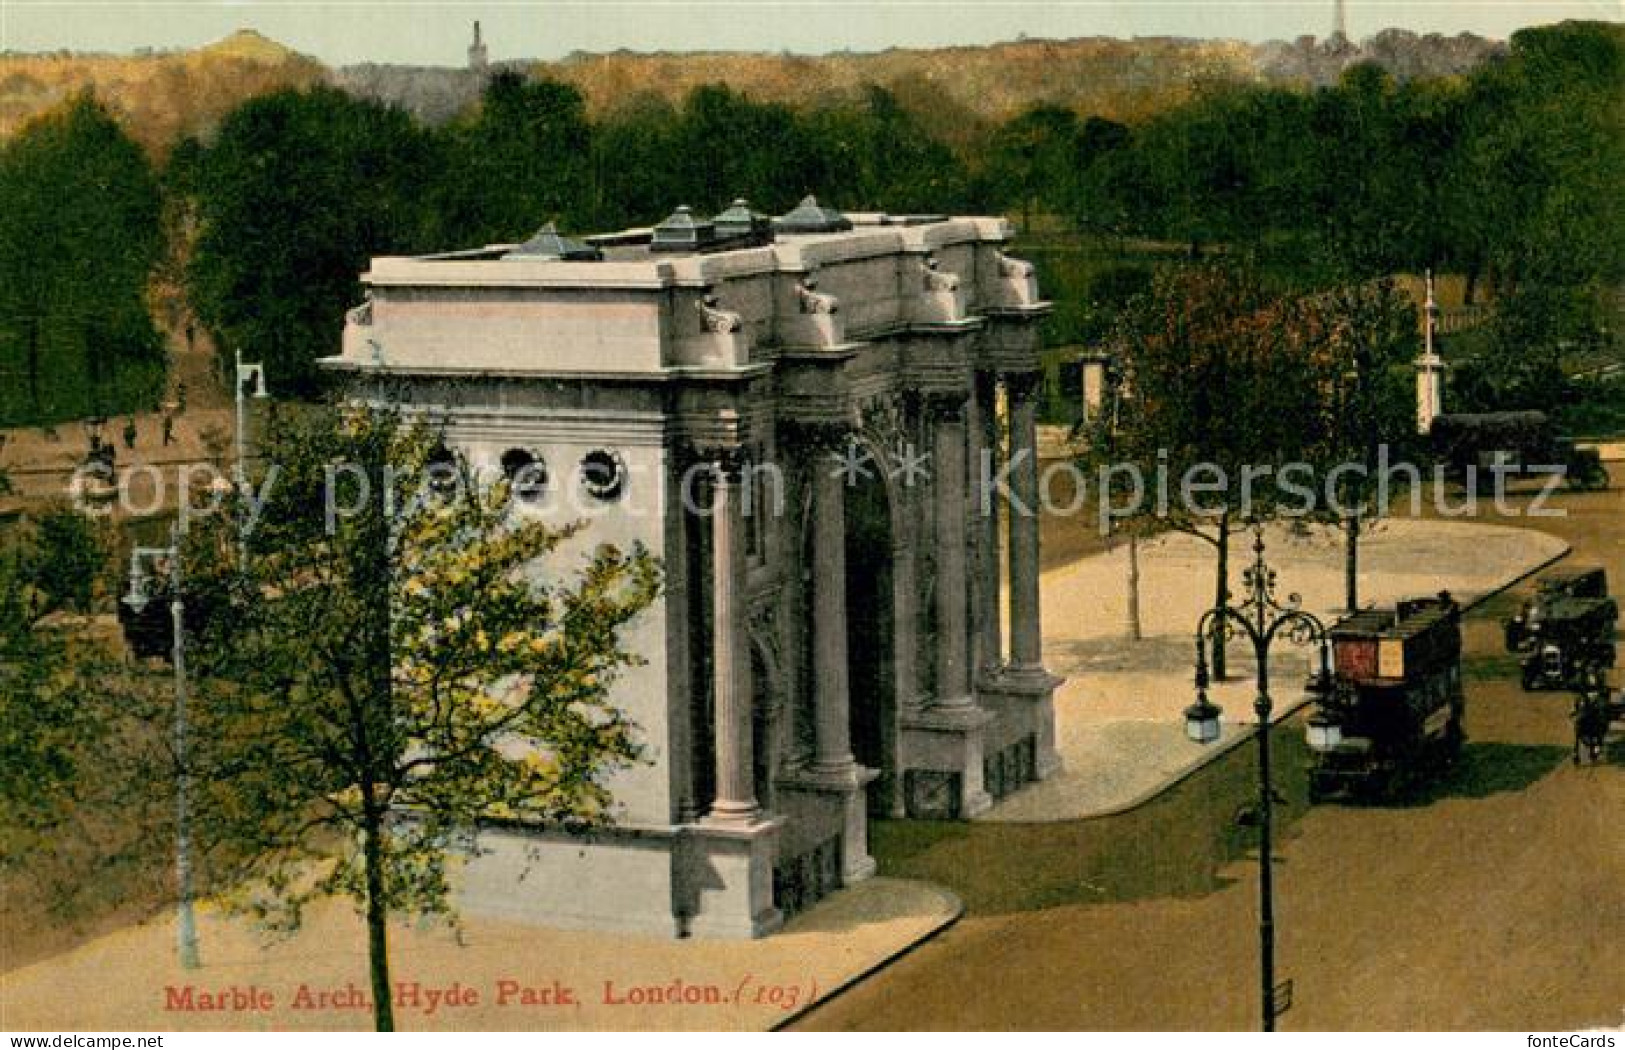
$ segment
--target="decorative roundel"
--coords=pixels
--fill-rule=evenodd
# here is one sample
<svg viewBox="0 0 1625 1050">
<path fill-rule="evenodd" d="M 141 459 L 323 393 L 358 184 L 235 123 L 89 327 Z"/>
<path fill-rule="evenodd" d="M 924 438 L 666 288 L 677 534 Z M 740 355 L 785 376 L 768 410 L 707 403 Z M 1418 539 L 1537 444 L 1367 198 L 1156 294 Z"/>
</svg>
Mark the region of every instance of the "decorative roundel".
<svg viewBox="0 0 1625 1050">
<path fill-rule="evenodd" d="M 449 497 L 457 491 L 460 481 L 459 463 L 455 454 L 446 445 L 442 444 L 435 447 L 426 458 L 424 465 L 427 486 L 430 492 L 441 497 Z"/>
<path fill-rule="evenodd" d="M 545 462 L 539 457 L 525 449 L 513 448 L 501 454 L 500 465 L 505 477 L 510 482 L 513 498 L 526 503 L 535 503 L 544 498 L 549 477 Z"/>
<path fill-rule="evenodd" d="M 624 493 L 627 471 L 625 463 L 619 453 L 600 449 L 588 453 L 582 458 L 581 473 L 583 486 L 588 494 L 597 500 L 607 502 L 617 500 Z"/>
</svg>

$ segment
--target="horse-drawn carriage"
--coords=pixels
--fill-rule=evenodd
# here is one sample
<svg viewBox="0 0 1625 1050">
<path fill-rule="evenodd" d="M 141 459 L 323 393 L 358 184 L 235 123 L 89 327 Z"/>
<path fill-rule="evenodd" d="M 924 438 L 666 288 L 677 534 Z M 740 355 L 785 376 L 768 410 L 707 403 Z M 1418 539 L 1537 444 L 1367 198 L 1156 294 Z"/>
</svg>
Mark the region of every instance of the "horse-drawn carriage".
<svg viewBox="0 0 1625 1050">
<path fill-rule="evenodd" d="M 1577 690 L 1571 717 L 1574 723 L 1575 735 L 1573 762 L 1577 765 L 1585 758 L 1594 763 L 1600 760 L 1607 737 L 1614 723 L 1625 723 L 1625 692 L 1616 693 L 1609 688 L 1604 670 L 1600 668 L 1592 668 L 1586 672 L 1585 679 Z"/>
<path fill-rule="evenodd" d="M 1465 739 L 1463 724 L 1465 700 L 1461 682 L 1460 608 L 1446 592 L 1437 597 L 1403 601 L 1393 610 L 1362 610 L 1343 618 L 1329 630 L 1333 659 L 1333 684 L 1308 721 L 1309 744 L 1314 754 L 1309 773 L 1312 800 L 1340 794 L 1395 795 L 1456 760 Z"/>
<path fill-rule="evenodd" d="M 1606 574 L 1602 568 L 1586 568 L 1551 575 L 1542 580 L 1535 595 L 1504 626 L 1506 650 L 1521 654 L 1522 684 L 1526 690 L 1545 688 L 1581 688 L 1589 669 L 1612 667 L 1616 658 L 1614 637 L 1618 616 L 1617 602 L 1607 594 Z"/>
</svg>

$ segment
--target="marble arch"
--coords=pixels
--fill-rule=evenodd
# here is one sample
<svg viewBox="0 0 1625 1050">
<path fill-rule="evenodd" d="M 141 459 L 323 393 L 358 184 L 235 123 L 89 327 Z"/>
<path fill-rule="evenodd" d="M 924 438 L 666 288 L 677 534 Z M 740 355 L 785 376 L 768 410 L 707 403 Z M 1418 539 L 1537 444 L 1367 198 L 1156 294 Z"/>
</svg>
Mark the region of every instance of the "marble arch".
<svg viewBox="0 0 1625 1050">
<path fill-rule="evenodd" d="M 1037 520 L 982 497 L 987 475 L 1007 471 L 1016 498 L 1035 506 L 1038 324 L 1047 313 L 1030 265 L 1004 255 L 1010 224 L 988 217 L 848 215 L 806 205 L 777 222 L 722 237 L 724 215 L 701 223 L 684 213 L 680 238 L 645 229 L 574 241 L 547 227 L 529 242 L 431 256 L 374 258 L 364 277 L 370 308 L 349 313 L 340 354 L 324 363 L 353 380 L 360 397 L 386 397 L 444 420 L 448 438 L 477 460 L 495 462 L 515 447 L 543 460 L 558 506 L 542 501 L 523 512 L 571 517 L 585 498 L 593 512 L 582 542 L 643 543 L 664 559 L 668 586 L 628 639 L 648 661 L 616 685 L 616 700 L 639 725 L 652 759 L 612 782 L 620 812 L 615 827 L 584 841 L 545 827 L 490 828 L 463 873 L 463 908 L 546 923 L 704 936 L 762 936 L 825 893 L 869 876 L 868 814 L 965 819 L 1055 767 L 1051 677 L 1041 664 Z M 858 711 L 861 726 L 883 717 L 885 732 L 855 749 L 881 759 L 868 766 L 854 756 L 847 501 L 865 498 L 836 467 L 848 448 L 866 451 L 887 513 L 891 696 L 883 711 Z M 745 514 L 743 485 L 752 467 L 771 466 L 786 487 L 783 513 L 766 503 Z M 602 484 L 605 469 L 624 471 L 617 485 Z"/>
</svg>

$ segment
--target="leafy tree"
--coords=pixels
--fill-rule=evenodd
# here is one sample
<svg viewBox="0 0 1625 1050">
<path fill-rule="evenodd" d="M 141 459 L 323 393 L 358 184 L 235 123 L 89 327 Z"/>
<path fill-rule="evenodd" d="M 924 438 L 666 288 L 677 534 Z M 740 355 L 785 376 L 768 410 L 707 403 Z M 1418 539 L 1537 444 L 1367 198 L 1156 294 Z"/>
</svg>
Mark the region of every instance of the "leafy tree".
<svg viewBox="0 0 1625 1050">
<path fill-rule="evenodd" d="M 187 271 L 198 233 L 197 200 L 197 180 L 204 147 L 196 137 L 187 137 L 176 143 L 169 153 L 160 174 L 162 204 L 161 219 L 163 250 L 154 271 L 154 308 L 171 333 L 188 332 L 187 350 L 193 349 L 191 335 L 195 335 L 195 324 L 187 298 Z"/>
<path fill-rule="evenodd" d="M 1352 611 L 1359 606 L 1358 573 L 1360 539 L 1383 508 L 1372 504 L 1373 476 L 1379 464 L 1379 449 L 1386 446 L 1390 463 L 1406 458 L 1414 441 L 1415 413 L 1413 361 L 1417 350 L 1417 315 L 1415 304 L 1389 280 L 1344 286 L 1300 299 L 1289 337 L 1302 347 L 1312 370 L 1299 381 L 1311 384 L 1321 399 L 1315 415 L 1301 420 L 1309 460 L 1322 478 L 1336 481 L 1334 501 L 1316 509 L 1316 515 L 1335 524 L 1344 537 L 1345 606 Z"/>
<path fill-rule="evenodd" d="M 194 663 L 208 687 L 197 707 L 197 837 L 225 857 L 220 877 L 242 888 L 233 901 L 276 927 L 297 928 L 305 903 L 322 896 L 349 896 L 366 917 L 376 1026 L 393 1028 L 387 925 L 390 916 L 451 914 L 446 867 L 489 819 L 537 821 L 576 829 L 609 819 L 611 800 L 605 776 L 640 756 L 634 726 L 608 701 L 617 671 L 639 658 L 621 645 L 621 631 L 656 595 L 659 571 L 647 553 L 599 546 L 574 574 L 565 570 L 565 545 L 576 534 L 509 513 L 504 482 L 489 494 L 475 493 L 467 463 L 445 454 L 430 431 L 384 412 L 344 408 L 278 424 L 266 441 L 270 497 L 251 540 L 247 569 L 233 567 L 234 534 L 227 518 L 189 543 L 189 589 L 222 610 L 198 630 Z"/>
<path fill-rule="evenodd" d="M 333 353 L 344 310 L 360 298 L 358 277 L 370 255 L 441 248 L 434 189 L 445 169 L 437 144 L 404 112 L 353 98 L 336 90 L 319 88 L 263 95 L 233 111 L 195 165 L 197 243 L 188 268 L 189 299 L 224 355 L 238 350 L 267 361 L 270 381 L 280 391 L 309 396 L 321 387 L 315 360 Z"/>
<path fill-rule="evenodd" d="M 0 307 L 0 371 L 9 377 L 0 387 L 0 422 L 45 422 L 122 410 L 151 401 L 162 366 L 161 344 L 145 307 L 146 285 L 160 250 L 158 188 L 147 159 L 93 94 L 86 92 L 32 122 L 0 149 Z"/>
<path fill-rule="evenodd" d="M 1375 64 L 1361 63 L 1347 69 L 1337 86 L 1316 93 L 1309 120 L 1314 142 L 1314 193 L 1309 203 L 1318 219 L 1315 232 L 1330 271 L 1345 279 L 1362 279 L 1386 272 L 1410 249 L 1403 221 L 1407 212 L 1406 197 L 1419 173 L 1398 168 L 1395 153 L 1396 86 L 1390 76 Z"/>
<path fill-rule="evenodd" d="M 59 613 L 88 611 L 95 596 L 91 583 L 108 567 L 106 538 L 95 524 L 68 508 L 52 508 L 25 522 L 0 548 L 0 740 L 7 760 L 0 764 L 0 806 L 7 814 L 7 833 L 0 841 L 0 862 L 25 862 L 30 850 L 74 820 L 74 805 L 90 791 L 107 755 L 102 749 L 117 714 L 117 705 L 102 701 L 111 694 L 108 681 L 109 654 L 94 640 L 55 621 Z"/>
<path fill-rule="evenodd" d="M 601 225 L 607 228 L 650 224 L 669 214 L 675 203 L 683 203 L 687 191 L 676 163 L 679 112 L 662 95 L 648 92 L 633 96 L 599 120 L 593 138 L 594 158 L 595 212 Z"/>
<path fill-rule="evenodd" d="M 1311 434 L 1303 425 L 1321 406 L 1306 344 L 1291 337 L 1301 306 L 1269 290 L 1253 271 L 1230 264 L 1197 264 L 1171 268 L 1157 275 L 1148 294 L 1136 299 L 1124 316 L 1116 340 L 1122 359 L 1123 395 L 1108 448 L 1117 467 L 1134 469 L 1140 479 L 1138 515 L 1205 540 L 1215 551 L 1214 604 L 1228 598 L 1229 538 L 1236 519 L 1256 520 L 1275 513 L 1284 494 L 1277 484 L 1282 467 L 1308 459 Z M 1215 644 L 1214 671 L 1225 672 L 1223 645 Z M 1158 499 L 1159 477 L 1168 478 L 1167 500 Z"/>
<path fill-rule="evenodd" d="M 42 512 L 32 523 L 32 537 L 21 555 L 21 571 L 30 580 L 45 610 L 90 613 L 96 600 L 102 596 L 100 585 L 104 584 L 112 552 L 107 528 L 100 522 L 67 507 L 54 507 Z"/>
<path fill-rule="evenodd" d="M 968 188 L 964 166 L 950 149 L 931 134 L 916 114 L 902 107 L 890 91 L 872 84 L 865 86 L 860 101 L 822 108 L 800 117 L 818 158 L 814 169 L 821 171 L 820 190 L 846 207 L 897 212 L 941 212 L 955 210 L 964 204 Z"/>
<path fill-rule="evenodd" d="M 1470 192 L 1458 163 L 1467 130 L 1466 84 L 1458 79 L 1411 80 L 1400 85 L 1392 101 L 1396 109 L 1390 142 L 1385 151 L 1386 164 L 1396 172 L 1387 179 L 1393 197 L 1383 205 L 1398 210 L 1399 243 L 1388 246 L 1385 261 L 1392 272 L 1430 266 L 1438 272 L 1448 268 L 1465 274 L 1469 285 L 1467 300 L 1469 304 L 1484 262 L 1482 253 L 1463 229 L 1461 199 Z"/>
<path fill-rule="evenodd" d="M 1571 286 L 1617 281 L 1625 269 L 1625 211 L 1614 184 L 1625 157 L 1625 116 L 1619 101 L 1625 77 L 1625 28 L 1603 23 L 1571 22 L 1514 33 L 1507 60 L 1486 67 L 1472 77 L 1466 97 L 1462 141 L 1453 165 L 1463 185 L 1452 203 L 1459 233 L 1493 271 L 1502 292 L 1509 292 L 1524 282 Z"/>
<path fill-rule="evenodd" d="M 491 77 L 474 117 L 448 128 L 449 161 L 442 175 L 442 205 L 447 245 L 521 241 L 548 220 L 565 228 L 580 228 L 591 218 L 593 202 L 593 130 L 587 120 L 584 100 L 575 88 L 552 80 L 530 80 L 506 70 Z"/>
<path fill-rule="evenodd" d="M 1192 103 L 1165 112 L 1149 123 L 1136 137 L 1149 211 L 1143 217 L 1156 234 L 1187 242 L 1192 259 L 1200 256 L 1205 245 L 1248 238 L 1253 229 L 1247 222 L 1247 202 L 1255 176 L 1257 142 L 1238 127 L 1239 109 L 1246 90 L 1229 84 L 1207 85 Z"/>
<path fill-rule="evenodd" d="M 1045 203 L 1057 209 L 1073 195 L 1077 171 L 1079 127 L 1077 115 L 1070 108 L 1040 104 L 1008 121 L 995 130 L 988 145 L 990 174 L 997 193 L 995 203 L 1001 207 L 1015 206 L 1020 209 L 1023 227 L 1031 228 L 1033 211 Z"/>
<path fill-rule="evenodd" d="M 1135 214 L 1137 177 L 1132 158 L 1134 141 L 1131 130 L 1125 125 L 1097 116 L 1089 116 L 1078 131 L 1076 148 L 1078 165 L 1068 206 L 1080 227 L 1106 233 L 1125 233 L 1131 216 Z"/>
<path fill-rule="evenodd" d="M 1556 410 L 1575 398 L 1577 391 L 1564 369 L 1565 354 L 1593 352 L 1607 345 L 1609 337 L 1596 293 L 1583 286 L 1525 284 L 1501 300 L 1484 333 L 1480 352 L 1463 360 L 1451 379 L 1452 403 L 1462 411 L 1485 412 L 1527 409 Z"/>
<path fill-rule="evenodd" d="M 828 175 L 821 164 L 815 142 L 795 113 L 784 105 L 758 102 L 723 85 L 705 85 L 695 88 L 684 101 L 674 142 L 676 153 L 674 164 L 682 201 L 698 208 L 721 207 L 741 195 L 765 210 L 779 211 L 788 209 L 805 194 L 818 191 Z"/>
</svg>

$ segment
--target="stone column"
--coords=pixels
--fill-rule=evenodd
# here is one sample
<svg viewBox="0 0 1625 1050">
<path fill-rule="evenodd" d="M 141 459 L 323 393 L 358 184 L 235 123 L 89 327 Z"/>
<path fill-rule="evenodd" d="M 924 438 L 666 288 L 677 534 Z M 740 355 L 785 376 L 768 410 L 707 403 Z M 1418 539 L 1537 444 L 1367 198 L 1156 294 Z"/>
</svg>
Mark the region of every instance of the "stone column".
<svg viewBox="0 0 1625 1050">
<path fill-rule="evenodd" d="M 936 650 L 936 704 L 945 707 L 970 706 L 973 702 L 970 692 L 968 657 L 966 502 L 966 448 L 965 399 L 954 396 L 936 399 L 933 403 L 935 422 L 935 601 L 937 625 Z"/>
<path fill-rule="evenodd" d="M 1000 604 L 1001 590 L 1000 511 L 996 491 L 984 481 L 998 475 L 1003 465 L 1003 444 L 997 410 L 997 375 L 992 372 L 978 372 L 976 376 L 975 397 L 980 433 L 978 455 L 971 468 L 977 481 L 975 516 L 979 552 L 977 602 L 978 641 L 977 646 L 977 669 L 984 676 L 996 673 L 1004 663 Z"/>
<path fill-rule="evenodd" d="M 1012 505 L 1009 512 L 1010 602 L 1010 670 L 1016 674 L 1042 672 L 1039 584 L 1039 516 L 1036 407 L 1039 379 L 1038 373 L 1026 373 L 1007 377 L 1010 420 L 1010 454 L 1016 465 L 1011 474 Z"/>
<path fill-rule="evenodd" d="M 741 498 L 743 459 L 741 449 L 728 449 L 715 456 L 712 492 L 712 521 L 713 629 L 712 652 L 715 724 L 716 794 L 708 819 L 715 823 L 745 825 L 755 822 L 759 812 L 754 790 L 750 667 L 744 603 L 745 569 Z"/>
<path fill-rule="evenodd" d="M 847 644 L 844 479 L 823 456 L 815 454 L 812 470 L 812 565 L 814 678 L 816 711 L 814 768 L 819 773 L 844 773 L 854 764 L 850 744 L 849 668 Z"/>
</svg>

